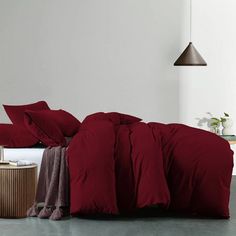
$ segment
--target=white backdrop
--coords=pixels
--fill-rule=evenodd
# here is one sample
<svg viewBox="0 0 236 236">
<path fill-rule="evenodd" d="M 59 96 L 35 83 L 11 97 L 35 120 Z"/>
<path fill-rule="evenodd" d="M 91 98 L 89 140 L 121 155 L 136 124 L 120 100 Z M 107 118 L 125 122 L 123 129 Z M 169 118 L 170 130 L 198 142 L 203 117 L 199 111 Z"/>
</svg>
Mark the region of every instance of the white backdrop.
<svg viewBox="0 0 236 236">
<path fill-rule="evenodd" d="M 178 1 L 170 0 L 99 0 L 40 0 L 0 0 L 0 103 L 26 103 L 42 99 L 46 100 L 54 108 L 63 108 L 70 111 L 81 119 L 90 113 L 98 111 L 116 111 L 125 112 L 137 115 L 147 120 L 158 120 L 164 122 L 174 122 L 179 120 L 179 71 L 172 65 L 178 54 L 182 40 L 183 0 Z M 8 121 L 1 107 L 0 119 Z"/>
<path fill-rule="evenodd" d="M 235 12 L 236 8 L 236 1 L 232 0 L 228 0 L 224 1 L 220 0 L 193 0 L 193 41 L 196 47 L 200 52 L 209 65 L 205 67 L 178 68 L 181 79 L 179 80 L 180 84 L 179 99 L 180 108 L 179 115 L 180 113 L 179 121 L 193 126 L 197 126 L 199 118 L 209 117 L 205 112 L 210 112 L 214 115 L 219 117 L 225 112 L 229 113 L 234 121 L 234 131 L 236 134 L 236 42 L 236 28 L 234 24 L 236 21 L 236 16 Z M 236 153 L 236 144 L 232 148 Z M 206 123 L 204 123 L 202 128 L 206 128 Z M 234 170 L 234 174 L 236 174 L 236 167 Z M 188 36 L 184 36 L 181 38 L 185 38 Z"/>
</svg>

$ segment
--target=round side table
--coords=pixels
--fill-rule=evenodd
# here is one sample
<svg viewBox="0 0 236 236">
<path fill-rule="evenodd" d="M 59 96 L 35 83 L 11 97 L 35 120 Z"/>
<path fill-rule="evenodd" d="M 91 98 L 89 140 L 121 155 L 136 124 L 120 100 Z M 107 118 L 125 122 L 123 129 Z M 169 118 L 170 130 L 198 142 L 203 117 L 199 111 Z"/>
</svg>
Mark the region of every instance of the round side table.
<svg viewBox="0 0 236 236">
<path fill-rule="evenodd" d="M 228 141 L 230 145 L 232 145 L 236 144 L 236 141 Z"/>
<path fill-rule="evenodd" d="M 36 192 L 37 176 L 37 165 L 23 166 L 20 167 L 7 164 L 0 164 L 0 218 L 22 218 L 26 217 L 27 209 L 32 206 L 35 196 Z"/>
</svg>

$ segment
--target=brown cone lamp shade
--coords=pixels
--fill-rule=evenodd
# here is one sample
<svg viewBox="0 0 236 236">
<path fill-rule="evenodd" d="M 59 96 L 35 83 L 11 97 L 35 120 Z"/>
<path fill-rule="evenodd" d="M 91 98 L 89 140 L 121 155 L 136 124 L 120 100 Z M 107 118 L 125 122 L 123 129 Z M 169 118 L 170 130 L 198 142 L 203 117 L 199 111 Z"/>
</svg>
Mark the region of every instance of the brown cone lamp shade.
<svg viewBox="0 0 236 236">
<path fill-rule="evenodd" d="M 189 0 L 190 5 L 190 22 L 189 27 L 190 25 L 190 32 L 189 30 L 190 36 L 190 43 L 176 61 L 175 60 L 174 66 L 207 66 L 207 65 L 206 61 L 205 61 L 197 50 L 193 45 L 191 41 L 192 35 L 192 0 Z"/>
<path fill-rule="evenodd" d="M 205 66 L 207 65 L 206 61 L 205 61 L 197 50 L 193 45 L 191 41 L 187 47 L 176 61 L 174 64 L 174 66 Z"/>
</svg>

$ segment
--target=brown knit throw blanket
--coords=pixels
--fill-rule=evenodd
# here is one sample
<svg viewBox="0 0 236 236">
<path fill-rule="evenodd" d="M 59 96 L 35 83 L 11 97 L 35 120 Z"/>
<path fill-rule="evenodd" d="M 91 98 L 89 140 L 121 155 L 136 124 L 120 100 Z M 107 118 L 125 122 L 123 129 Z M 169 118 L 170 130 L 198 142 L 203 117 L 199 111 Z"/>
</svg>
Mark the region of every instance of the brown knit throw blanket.
<svg viewBox="0 0 236 236">
<path fill-rule="evenodd" d="M 66 162 L 66 147 L 49 147 L 44 150 L 40 171 L 35 201 L 32 207 L 28 210 L 27 215 L 30 216 L 42 218 L 48 218 L 52 220 L 60 220 L 63 216 L 67 216 L 69 212 L 69 174 Z M 40 205 L 43 204 L 43 207 L 40 211 Z"/>
</svg>

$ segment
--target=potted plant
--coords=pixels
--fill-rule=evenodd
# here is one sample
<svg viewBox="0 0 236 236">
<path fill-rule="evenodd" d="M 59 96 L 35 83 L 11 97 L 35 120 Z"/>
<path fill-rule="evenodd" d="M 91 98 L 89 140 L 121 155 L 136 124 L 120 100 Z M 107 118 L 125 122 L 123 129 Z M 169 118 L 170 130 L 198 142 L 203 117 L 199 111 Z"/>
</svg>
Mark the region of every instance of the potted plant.
<svg viewBox="0 0 236 236">
<path fill-rule="evenodd" d="M 221 124 L 221 120 L 215 117 L 212 117 L 210 120 L 209 124 L 210 126 L 210 131 L 214 133 L 219 135 L 220 133 L 220 132 L 219 128 Z"/>
<path fill-rule="evenodd" d="M 213 117 L 210 120 L 210 125 L 211 131 L 218 135 L 220 134 L 220 130 L 219 130 L 221 123 L 223 127 L 222 132 L 223 135 L 232 135 L 233 133 L 232 127 L 233 125 L 233 121 L 226 112 L 225 114 L 224 112 L 224 117 L 219 118 Z"/>
</svg>

